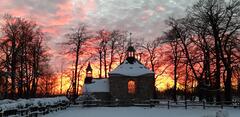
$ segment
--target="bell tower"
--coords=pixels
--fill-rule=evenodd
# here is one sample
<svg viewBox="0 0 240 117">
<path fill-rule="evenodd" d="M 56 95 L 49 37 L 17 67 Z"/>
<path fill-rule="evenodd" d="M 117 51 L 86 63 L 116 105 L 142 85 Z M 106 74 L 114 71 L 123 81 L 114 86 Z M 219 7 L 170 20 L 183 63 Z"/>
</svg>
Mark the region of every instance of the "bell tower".
<svg viewBox="0 0 240 117">
<path fill-rule="evenodd" d="M 127 58 L 135 58 L 135 53 L 136 51 L 133 46 L 129 46 L 127 50 Z"/>
<path fill-rule="evenodd" d="M 135 60 L 135 53 L 136 51 L 132 45 L 132 42 L 131 37 L 132 33 L 130 33 L 129 47 L 128 48 L 126 53 L 127 59 L 129 63 L 133 63 Z"/>
<path fill-rule="evenodd" d="M 90 64 L 90 62 L 89 62 L 87 67 L 86 70 L 86 74 L 85 83 L 88 84 L 92 83 L 92 78 L 93 80 L 92 73 L 92 68 Z"/>
</svg>

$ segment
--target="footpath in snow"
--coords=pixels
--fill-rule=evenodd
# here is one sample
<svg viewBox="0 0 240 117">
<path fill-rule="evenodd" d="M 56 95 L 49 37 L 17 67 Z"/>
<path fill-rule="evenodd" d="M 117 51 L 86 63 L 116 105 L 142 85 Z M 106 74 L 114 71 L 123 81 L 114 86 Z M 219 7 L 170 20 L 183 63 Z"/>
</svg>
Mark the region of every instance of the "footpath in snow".
<svg viewBox="0 0 240 117">
<path fill-rule="evenodd" d="M 216 112 L 220 111 L 224 111 L 224 113 L 228 115 L 227 116 L 223 116 L 223 115 L 217 117 L 240 117 L 240 109 L 238 108 L 235 109 L 231 108 L 226 108 L 223 110 L 218 109 L 220 108 L 210 108 L 203 110 L 205 109 L 199 108 L 191 108 L 187 109 L 181 108 L 172 108 L 170 109 L 158 107 L 151 108 L 147 107 L 92 107 L 88 108 L 76 107 L 69 107 L 69 108 L 65 110 L 52 113 L 48 114 L 43 117 L 216 117 L 216 113 Z"/>
</svg>

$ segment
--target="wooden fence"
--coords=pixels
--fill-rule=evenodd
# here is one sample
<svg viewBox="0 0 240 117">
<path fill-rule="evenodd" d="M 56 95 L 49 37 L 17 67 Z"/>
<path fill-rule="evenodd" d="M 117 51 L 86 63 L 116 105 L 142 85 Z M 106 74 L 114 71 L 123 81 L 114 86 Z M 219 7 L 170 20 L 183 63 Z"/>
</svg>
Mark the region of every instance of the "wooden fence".
<svg viewBox="0 0 240 117">
<path fill-rule="evenodd" d="M 61 102 L 56 104 L 44 106 L 30 106 L 26 108 L 17 108 L 17 107 L 12 109 L 6 110 L 1 110 L 0 113 L 0 117 L 9 117 L 7 116 L 16 117 L 38 117 L 40 115 L 44 115 L 49 113 L 50 112 L 66 109 L 69 105 L 69 102 Z"/>
<path fill-rule="evenodd" d="M 169 109 L 179 107 L 187 109 L 193 107 L 197 107 L 205 109 L 208 108 L 223 108 L 227 107 L 238 108 L 240 109 L 240 102 L 238 101 L 231 102 L 213 103 L 206 103 L 205 101 L 201 102 L 183 101 L 174 102 L 174 101 L 153 100 L 139 101 L 134 100 L 128 101 L 112 101 L 90 100 L 87 100 L 83 101 L 78 101 L 79 105 L 81 105 L 84 107 L 127 107 L 131 106 L 144 107 L 165 107 Z M 67 108 L 71 104 L 68 102 L 60 102 L 52 105 L 48 105 L 36 106 L 32 105 L 25 108 L 14 108 L 6 110 L 0 110 L 0 117 L 9 117 L 7 116 L 16 117 L 37 117 L 40 115 L 44 115 L 54 111 L 62 110 Z"/>
<path fill-rule="evenodd" d="M 207 103 L 204 101 L 200 102 L 184 101 L 180 101 L 176 102 L 172 101 L 152 100 L 140 101 L 109 101 L 93 100 L 95 101 L 89 100 L 84 101 L 78 102 L 84 107 L 96 107 L 100 106 L 111 107 L 126 106 L 130 106 L 155 107 L 165 107 L 169 109 L 171 108 L 182 107 L 186 109 L 187 109 L 190 107 L 199 107 L 204 109 L 209 108 L 222 108 L 229 107 L 236 108 L 240 108 L 240 102 L 238 101 L 231 102 L 211 103 Z"/>
</svg>

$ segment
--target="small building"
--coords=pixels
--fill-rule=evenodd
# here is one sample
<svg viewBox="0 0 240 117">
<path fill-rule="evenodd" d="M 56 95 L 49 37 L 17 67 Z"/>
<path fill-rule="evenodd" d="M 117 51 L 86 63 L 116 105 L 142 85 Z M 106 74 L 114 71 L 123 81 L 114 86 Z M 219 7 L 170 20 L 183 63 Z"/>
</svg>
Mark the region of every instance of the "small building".
<svg viewBox="0 0 240 117">
<path fill-rule="evenodd" d="M 104 100 L 108 100 L 110 99 L 109 86 L 109 80 L 105 78 L 104 79 L 102 78 L 94 78 L 93 80 L 92 73 L 92 69 L 90 63 L 89 63 L 86 69 L 86 77 L 84 82 L 83 93 L 84 95 L 91 96 L 92 98 Z"/>
<path fill-rule="evenodd" d="M 126 60 L 115 69 L 109 73 L 110 88 L 110 92 L 112 99 L 127 100 L 133 100 L 131 99 L 140 100 L 145 100 L 153 98 L 154 92 L 154 82 L 155 84 L 154 77 L 154 72 L 145 67 L 142 63 L 135 58 L 135 49 L 131 46 L 130 45 L 127 51 L 127 56 Z"/>
<path fill-rule="evenodd" d="M 125 101 L 130 100 L 146 100 L 150 99 L 154 97 L 155 86 L 154 85 L 155 81 L 154 76 L 154 72 L 145 67 L 142 63 L 135 58 L 135 50 L 133 46 L 129 46 L 126 55 L 127 56 L 126 60 L 122 63 L 116 68 L 110 72 L 109 73 L 109 78 L 97 79 L 93 79 L 92 76 L 92 69 L 90 64 L 88 64 L 88 66 L 86 70 L 86 76 L 83 93 L 88 95 L 92 95 L 98 99 L 107 100 L 121 100 Z"/>
<path fill-rule="evenodd" d="M 109 81 L 108 79 L 104 79 L 96 78 L 98 79 L 93 79 L 92 82 L 93 83 L 87 84 L 86 83 L 83 89 L 84 94 L 90 96 L 95 99 L 108 100 L 110 99 L 109 86 Z"/>
</svg>

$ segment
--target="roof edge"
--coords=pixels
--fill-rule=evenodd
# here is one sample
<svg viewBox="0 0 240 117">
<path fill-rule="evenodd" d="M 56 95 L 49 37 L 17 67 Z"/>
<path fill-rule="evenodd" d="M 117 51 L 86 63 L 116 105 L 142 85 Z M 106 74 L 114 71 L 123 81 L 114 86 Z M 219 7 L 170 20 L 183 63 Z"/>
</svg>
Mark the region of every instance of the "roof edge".
<svg viewBox="0 0 240 117">
<path fill-rule="evenodd" d="M 152 73 L 148 73 L 134 76 L 135 75 L 127 75 L 116 73 L 107 73 L 110 75 L 118 75 L 130 77 L 137 77 L 147 75 L 155 75 L 155 73 L 153 71 Z"/>
</svg>

